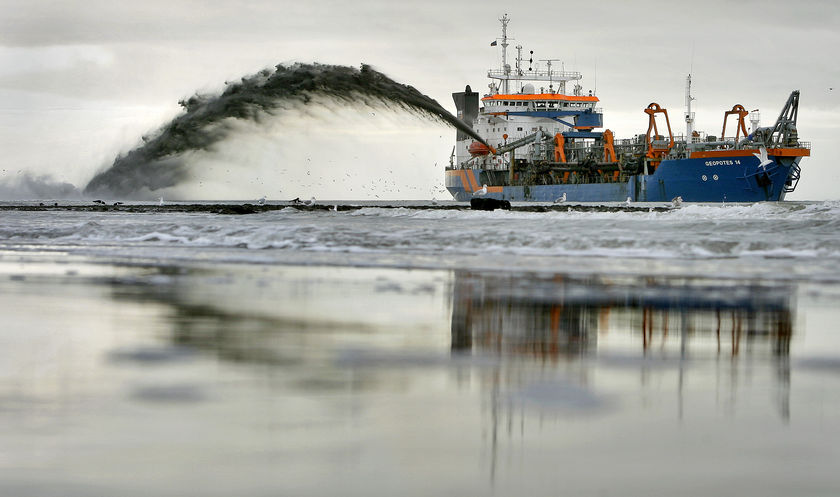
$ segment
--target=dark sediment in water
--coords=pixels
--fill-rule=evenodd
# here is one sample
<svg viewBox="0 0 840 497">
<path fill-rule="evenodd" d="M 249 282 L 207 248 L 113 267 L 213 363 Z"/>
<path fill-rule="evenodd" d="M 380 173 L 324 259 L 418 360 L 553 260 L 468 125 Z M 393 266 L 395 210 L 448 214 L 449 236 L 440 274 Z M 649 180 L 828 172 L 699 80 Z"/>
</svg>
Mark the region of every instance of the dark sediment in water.
<svg viewBox="0 0 840 497">
<path fill-rule="evenodd" d="M 174 186 L 191 176 L 182 155 L 191 151 L 208 150 L 231 133 L 230 118 L 257 122 L 294 102 L 308 103 L 316 96 L 330 97 L 349 105 L 382 106 L 416 112 L 451 125 L 480 141 L 485 142 L 471 128 L 443 108 L 439 103 L 410 86 L 398 83 L 367 65 L 362 65 L 360 69 L 344 66 L 313 64 L 295 64 L 290 66 L 278 65 L 275 70 L 264 70 L 256 74 L 242 78 L 241 82 L 229 83 L 223 93 L 213 96 L 197 95 L 180 102 L 186 111 L 164 126 L 151 137 L 144 137 L 144 143 L 126 154 L 116 158 L 112 166 L 94 177 L 84 189 L 85 194 L 93 196 L 150 197 L 153 191 Z"/>
</svg>

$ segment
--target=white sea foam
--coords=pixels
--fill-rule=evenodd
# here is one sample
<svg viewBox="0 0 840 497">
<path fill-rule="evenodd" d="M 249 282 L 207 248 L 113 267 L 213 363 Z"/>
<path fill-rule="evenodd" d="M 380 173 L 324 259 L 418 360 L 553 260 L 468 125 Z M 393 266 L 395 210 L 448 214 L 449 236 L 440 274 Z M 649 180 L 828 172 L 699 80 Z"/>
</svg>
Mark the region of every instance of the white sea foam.
<svg viewBox="0 0 840 497">
<path fill-rule="evenodd" d="M 441 266 L 452 266 L 455 259 L 469 267 L 487 266 L 489 261 L 518 267 L 539 259 L 540 266 L 573 267 L 586 259 L 589 266 L 621 260 L 645 260 L 676 268 L 686 266 L 686 261 L 717 261 L 709 268 L 723 273 L 772 272 L 778 262 L 787 260 L 790 272 L 840 278 L 840 236 L 840 202 L 729 205 L 688 205 L 668 211 L 614 212 L 555 211 L 543 212 L 449 210 L 367 207 L 353 211 L 303 211 L 292 208 L 255 215 L 238 216 L 174 213 L 144 213 L 7 212 L 0 230 L 0 248 L 31 247 L 56 247 L 63 250 L 90 250 L 103 246 L 126 246 L 125 252 L 155 247 L 158 258 L 168 256 L 163 248 L 179 247 L 208 249 L 247 250 L 237 258 L 282 260 L 295 253 L 333 255 L 338 264 L 343 254 L 369 255 L 369 264 L 428 265 L 428 260 L 439 261 Z M 258 256 L 254 251 L 269 251 Z"/>
</svg>

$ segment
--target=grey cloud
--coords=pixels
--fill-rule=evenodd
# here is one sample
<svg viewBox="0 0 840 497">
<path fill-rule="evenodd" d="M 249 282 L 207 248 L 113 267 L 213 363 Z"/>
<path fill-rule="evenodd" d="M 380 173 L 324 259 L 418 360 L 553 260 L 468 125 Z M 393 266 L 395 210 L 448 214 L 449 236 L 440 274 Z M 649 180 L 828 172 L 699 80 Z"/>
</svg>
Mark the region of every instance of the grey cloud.
<svg viewBox="0 0 840 497">
<path fill-rule="evenodd" d="M 53 2 L 46 5 L 24 0 L 4 0 L 0 5 L 4 14 L 0 20 L 0 44 L 8 46 L 35 45 L 115 43 L 192 41 L 269 41 L 292 36 L 312 38 L 346 39 L 365 38 L 376 32 L 383 36 L 416 36 L 428 31 L 426 23 L 419 22 L 425 15 L 412 5 L 378 1 L 344 2 L 294 2 L 256 1 L 242 2 L 153 0 L 127 3 L 102 0 Z M 434 2 L 423 7 L 433 9 L 425 14 L 432 21 L 439 16 L 434 13 Z"/>
</svg>

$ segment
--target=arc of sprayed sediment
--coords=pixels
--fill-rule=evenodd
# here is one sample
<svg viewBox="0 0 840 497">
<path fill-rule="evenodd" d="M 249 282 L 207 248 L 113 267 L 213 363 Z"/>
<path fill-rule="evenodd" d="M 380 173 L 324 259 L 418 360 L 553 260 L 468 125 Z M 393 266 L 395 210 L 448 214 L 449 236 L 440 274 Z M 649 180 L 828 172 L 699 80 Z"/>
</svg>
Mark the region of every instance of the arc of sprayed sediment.
<svg viewBox="0 0 840 497">
<path fill-rule="evenodd" d="M 451 125 L 486 144 L 472 128 L 444 109 L 439 103 L 410 86 L 399 83 L 366 65 L 356 68 L 345 66 L 314 64 L 296 64 L 288 66 L 279 65 L 273 70 L 265 70 L 229 84 L 221 94 L 213 96 L 197 95 L 181 101 L 184 112 L 165 125 L 150 137 L 144 137 L 142 144 L 124 155 L 117 157 L 109 168 L 95 176 L 83 190 L 89 195 L 109 194 L 127 197 L 146 191 L 150 192 L 177 185 L 189 176 L 182 158 L 184 153 L 195 150 L 207 150 L 227 136 L 231 128 L 224 125 L 225 120 L 232 118 L 259 121 L 264 114 L 271 114 L 290 100 L 310 102 L 313 96 L 320 95 L 336 98 L 351 105 L 390 106 L 417 112 Z"/>
</svg>

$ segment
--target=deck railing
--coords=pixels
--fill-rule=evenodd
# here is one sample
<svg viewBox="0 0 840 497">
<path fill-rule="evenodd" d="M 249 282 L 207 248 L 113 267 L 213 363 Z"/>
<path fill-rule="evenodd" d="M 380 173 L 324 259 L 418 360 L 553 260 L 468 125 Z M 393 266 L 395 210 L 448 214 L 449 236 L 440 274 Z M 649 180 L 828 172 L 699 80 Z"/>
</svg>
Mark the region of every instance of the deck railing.
<svg viewBox="0 0 840 497">
<path fill-rule="evenodd" d="M 488 77 L 498 79 L 521 80 L 556 81 L 563 81 L 580 80 L 582 77 L 580 72 L 574 71 L 548 71 L 544 70 L 530 71 L 522 71 L 522 75 L 517 75 L 514 69 L 507 74 L 504 70 L 498 69 L 488 71 Z"/>
</svg>

